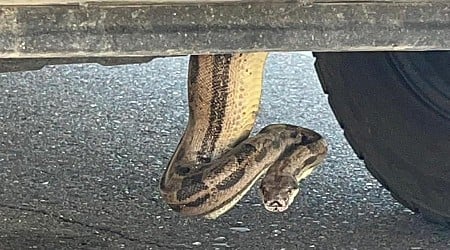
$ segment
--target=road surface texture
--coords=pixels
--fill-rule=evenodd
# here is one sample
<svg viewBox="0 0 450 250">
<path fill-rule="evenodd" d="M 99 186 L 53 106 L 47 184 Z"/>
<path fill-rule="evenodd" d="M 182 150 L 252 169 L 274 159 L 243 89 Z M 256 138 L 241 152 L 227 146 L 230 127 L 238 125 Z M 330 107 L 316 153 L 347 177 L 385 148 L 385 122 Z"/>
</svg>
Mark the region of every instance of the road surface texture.
<svg viewBox="0 0 450 250">
<path fill-rule="evenodd" d="M 187 119 L 186 87 L 187 57 L 157 59 L 147 64 L 105 67 L 94 64 L 55 66 L 49 66 L 39 71 L 0 74 L 0 249 L 68 249 L 135 248 L 160 249 L 321 249 L 450 249 L 450 230 L 428 223 L 395 201 L 368 172 L 349 146 L 328 105 L 313 68 L 314 60 L 310 53 L 272 53 L 267 63 L 262 104 L 256 131 L 270 123 L 290 123 L 312 128 L 325 136 L 330 144 L 330 152 L 325 164 L 301 184 L 301 191 L 296 201 L 286 213 L 277 214 L 264 211 L 255 188 L 230 212 L 214 221 L 197 218 L 184 218 L 169 210 L 160 197 L 158 187 L 160 177 L 183 132 Z"/>
</svg>

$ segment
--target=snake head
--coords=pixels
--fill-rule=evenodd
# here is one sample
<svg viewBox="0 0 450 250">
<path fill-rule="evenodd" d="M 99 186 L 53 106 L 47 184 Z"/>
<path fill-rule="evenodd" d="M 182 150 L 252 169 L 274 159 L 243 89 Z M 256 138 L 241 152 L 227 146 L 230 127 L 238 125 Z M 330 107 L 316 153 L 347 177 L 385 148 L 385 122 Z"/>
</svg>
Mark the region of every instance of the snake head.
<svg viewBox="0 0 450 250">
<path fill-rule="evenodd" d="M 291 205 L 299 191 L 298 184 L 296 180 L 293 176 L 289 175 L 281 175 L 273 174 L 271 175 L 265 176 L 261 183 L 260 188 L 260 195 L 263 201 L 263 203 L 266 209 L 271 212 L 283 212 Z"/>
</svg>

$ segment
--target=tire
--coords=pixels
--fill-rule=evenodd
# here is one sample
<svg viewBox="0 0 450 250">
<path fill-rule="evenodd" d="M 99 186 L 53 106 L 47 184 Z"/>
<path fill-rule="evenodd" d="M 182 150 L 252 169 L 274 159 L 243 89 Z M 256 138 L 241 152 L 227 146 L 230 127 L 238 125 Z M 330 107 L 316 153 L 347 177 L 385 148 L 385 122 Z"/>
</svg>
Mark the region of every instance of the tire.
<svg viewBox="0 0 450 250">
<path fill-rule="evenodd" d="M 420 212 L 426 219 L 450 226 L 450 67 L 450 51 L 434 51 L 432 52 L 373 52 L 315 53 L 316 61 L 315 66 L 324 91 L 328 94 L 329 103 L 344 132 L 347 139 L 359 157 L 364 160 L 368 169 L 392 195 L 398 201 L 415 212 Z"/>
</svg>

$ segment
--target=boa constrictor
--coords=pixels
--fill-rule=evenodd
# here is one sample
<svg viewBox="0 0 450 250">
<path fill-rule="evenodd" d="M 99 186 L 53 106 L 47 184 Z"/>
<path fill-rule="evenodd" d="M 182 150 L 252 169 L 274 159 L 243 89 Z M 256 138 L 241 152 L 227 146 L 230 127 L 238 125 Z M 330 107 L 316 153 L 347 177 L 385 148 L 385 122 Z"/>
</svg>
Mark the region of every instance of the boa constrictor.
<svg viewBox="0 0 450 250">
<path fill-rule="evenodd" d="M 327 144 L 323 137 L 312 130 L 288 124 L 275 124 L 267 126 L 254 136 L 249 137 L 254 125 L 259 108 L 265 61 L 267 56 L 265 52 L 211 55 L 194 55 L 190 57 L 189 65 L 188 84 L 189 118 L 184 134 L 161 179 L 160 188 L 162 197 L 173 210 L 189 216 L 202 216 L 212 219 L 216 218 L 231 208 L 242 198 L 261 176 L 265 175 L 261 182 L 260 191 L 266 209 L 275 212 L 284 211 L 293 201 L 298 192 L 298 182 L 310 174 L 325 158 L 327 151 Z"/>
</svg>

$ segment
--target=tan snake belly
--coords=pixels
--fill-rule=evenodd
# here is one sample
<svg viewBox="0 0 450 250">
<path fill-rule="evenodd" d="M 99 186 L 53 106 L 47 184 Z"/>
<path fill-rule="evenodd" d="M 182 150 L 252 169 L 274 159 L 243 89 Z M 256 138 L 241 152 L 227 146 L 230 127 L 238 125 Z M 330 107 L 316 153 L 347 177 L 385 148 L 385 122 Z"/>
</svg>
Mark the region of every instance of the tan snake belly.
<svg viewBox="0 0 450 250">
<path fill-rule="evenodd" d="M 162 197 L 172 209 L 184 215 L 201 216 L 208 218 L 216 218 L 234 206 L 262 175 L 266 174 L 260 188 L 265 207 L 270 211 L 283 211 L 291 204 L 298 191 L 298 182 L 310 174 L 313 169 L 324 160 L 328 147 L 322 136 L 311 130 L 292 125 L 284 124 L 269 125 L 253 137 L 249 137 L 254 125 L 259 108 L 266 52 L 249 53 L 190 56 L 188 84 L 189 118 L 185 132 L 161 179 L 160 188 Z"/>
</svg>

